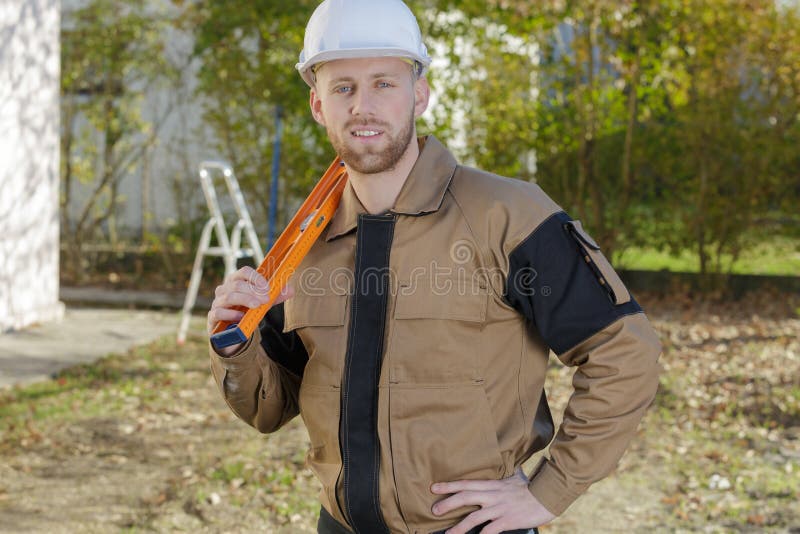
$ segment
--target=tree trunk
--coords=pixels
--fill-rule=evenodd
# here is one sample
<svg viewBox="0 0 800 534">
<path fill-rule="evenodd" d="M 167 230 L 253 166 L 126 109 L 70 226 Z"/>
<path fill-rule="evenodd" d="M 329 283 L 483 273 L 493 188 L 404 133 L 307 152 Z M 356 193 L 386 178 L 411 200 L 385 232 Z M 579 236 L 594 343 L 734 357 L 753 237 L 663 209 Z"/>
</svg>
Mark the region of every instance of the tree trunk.
<svg viewBox="0 0 800 534">
<path fill-rule="evenodd" d="M 595 95 L 595 67 L 594 54 L 597 44 L 597 34 L 598 16 L 596 8 L 593 8 L 585 36 L 586 56 L 586 77 L 587 81 L 583 93 L 588 96 L 584 101 L 584 135 L 581 141 L 581 149 L 580 164 L 582 168 L 582 174 L 589 192 L 591 203 L 592 220 L 590 225 L 602 244 L 605 240 L 606 226 L 603 214 L 603 197 L 600 185 L 597 181 L 596 167 L 597 163 L 596 153 L 598 113 Z"/>
<path fill-rule="evenodd" d="M 591 134 L 588 120 L 585 115 L 587 108 L 586 88 L 582 83 L 582 66 L 584 62 L 584 51 L 580 45 L 581 40 L 577 38 L 577 34 L 580 30 L 578 25 L 575 26 L 576 37 L 574 41 L 575 53 L 575 67 L 574 71 L 577 113 L 581 132 L 578 150 L 578 174 L 577 191 L 575 191 L 575 200 L 578 212 L 576 216 L 585 220 L 587 214 L 585 192 L 590 166 L 586 164 L 589 157 L 589 148 L 587 144 L 587 139 Z"/>
<path fill-rule="evenodd" d="M 74 274 L 79 267 L 75 262 L 76 258 L 72 251 L 71 240 L 74 233 L 69 209 L 71 198 L 73 181 L 72 148 L 74 140 L 73 130 L 74 126 L 74 104 L 69 97 L 64 97 L 62 125 L 61 148 L 61 159 L 63 163 L 63 170 L 61 178 L 63 186 L 63 193 L 60 199 L 61 241 L 65 246 L 65 264 L 67 271 Z"/>
<path fill-rule="evenodd" d="M 708 271 L 708 257 L 707 246 L 705 236 L 706 231 L 705 222 L 706 199 L 707 189 L 707 167 L 703 156 L 701 154 L 700 163 L 700 181 L 698 193 L 696 224 L 696 229 L 697 247 L 700 264 L 700 273 L 705 275 Z"/>
<path fill-rule="evenodd" d="M 620 228 L 630 223 L 624 219 L 629 208 L 633 186 L 632 151 L 634 132 L 637 123 L 638 103 L 637 91 L 640 81 L 640 60 L 637 53 L 628 89 L 627 108 L 627 119 L 621 171 L 622 179 L 622 189 L 617 210 L 617 219 L 615 227 Z M 613 250 L 616 246 L 616 232 L 609 236 L 609 248 Z"/>
</svg>

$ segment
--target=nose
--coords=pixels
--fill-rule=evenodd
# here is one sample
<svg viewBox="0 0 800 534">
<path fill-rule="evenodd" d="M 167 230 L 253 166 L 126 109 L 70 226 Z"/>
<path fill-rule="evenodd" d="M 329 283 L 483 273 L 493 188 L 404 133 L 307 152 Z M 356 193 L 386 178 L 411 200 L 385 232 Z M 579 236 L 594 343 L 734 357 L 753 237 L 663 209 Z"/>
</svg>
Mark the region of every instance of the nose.
<svg viewBox="0 0 800 534">
<path fill-rule="evenodd" d="M 375 103 L 374 94 L 373 96 L 369 90 L 361 90 L 356 92 L 353 96 L 351 112 L 353 116 L 368 116 L 374 114 Z"/>
</svg>

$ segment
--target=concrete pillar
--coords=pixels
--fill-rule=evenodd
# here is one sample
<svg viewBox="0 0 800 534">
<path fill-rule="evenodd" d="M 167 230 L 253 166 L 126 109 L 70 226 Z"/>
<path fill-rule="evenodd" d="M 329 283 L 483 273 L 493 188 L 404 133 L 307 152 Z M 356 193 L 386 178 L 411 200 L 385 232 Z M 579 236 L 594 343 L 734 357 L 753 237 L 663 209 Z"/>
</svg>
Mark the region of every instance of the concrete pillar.
<svg viewBox="0 0 800 534">
<path fill-rule="evenodd" d="M 59 122 L 60 7 L 59 0 L 1 0 L 0 5 L 0 331 L 20 328 L 31 324 L 61 318 L 64 306 L 58 301 L 59 279 Z"/>
</svg>

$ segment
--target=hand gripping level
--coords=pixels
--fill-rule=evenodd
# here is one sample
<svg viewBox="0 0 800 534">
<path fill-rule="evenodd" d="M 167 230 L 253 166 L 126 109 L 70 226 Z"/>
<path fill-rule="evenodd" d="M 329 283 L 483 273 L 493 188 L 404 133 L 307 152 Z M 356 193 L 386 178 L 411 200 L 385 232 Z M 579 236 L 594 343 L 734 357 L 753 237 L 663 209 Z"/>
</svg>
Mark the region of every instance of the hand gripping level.
<svg viewBox="0 0 800 534">
<path fill-rule="evenodd" d="M 245 314 L 238 323 L 220 321 L 215 327 L 210 338 L 211 342 L 215 348 L 219 349 L 244 342 L 251 338 L 258 325 L 310 249 L 332 218 L 339 204 L 347 179 L 346 169 L 343 162 L 337 157 L 314 188 L 263 260 L 257 270 L 268 282 L 269 302 L 258 307 L 250 309 L 239 307 Z"/>
</svg>

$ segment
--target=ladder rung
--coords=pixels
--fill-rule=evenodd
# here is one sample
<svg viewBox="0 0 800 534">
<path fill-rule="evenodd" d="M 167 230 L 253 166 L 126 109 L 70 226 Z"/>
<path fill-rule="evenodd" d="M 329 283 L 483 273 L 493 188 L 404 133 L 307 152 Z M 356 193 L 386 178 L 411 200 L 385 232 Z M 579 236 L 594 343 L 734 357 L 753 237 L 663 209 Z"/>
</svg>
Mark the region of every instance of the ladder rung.
<svg viewBox="0 0 800 534">
<path fill-rule="evenodd" d="M 227 255 L 227 251 L 221 247 L 210 247 L 204 252 L 204 256 L 223 256 Z M 249 257 L 255 257 L 256 255 L 252 248 L 248 248 L 246 249 L 240 249 L 234 252 L 234 256 L 238 258 Z"/>
</svg>

